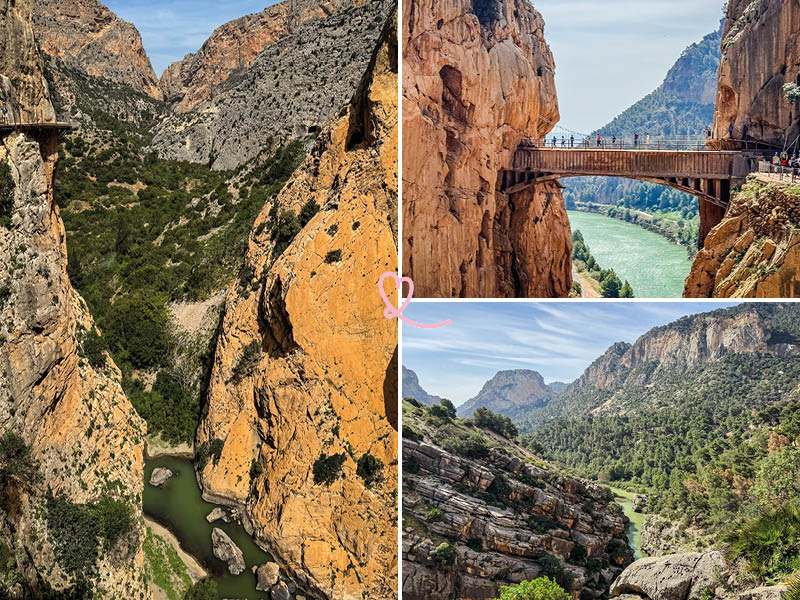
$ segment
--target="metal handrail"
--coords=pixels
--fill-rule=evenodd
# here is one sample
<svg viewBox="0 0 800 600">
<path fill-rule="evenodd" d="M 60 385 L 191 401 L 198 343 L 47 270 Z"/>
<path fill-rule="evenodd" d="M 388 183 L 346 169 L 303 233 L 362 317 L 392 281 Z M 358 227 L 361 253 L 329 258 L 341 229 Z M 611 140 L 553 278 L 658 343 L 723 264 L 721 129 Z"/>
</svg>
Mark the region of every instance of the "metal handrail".
<svg viewBox="0 0 800 600">
<path fill-rule="evenodd" d="M 710 139 L 689 136 L 672 138 L 640 137 L 638 141 L 631 137 L 601 137 L 599 141 L 595 138 L 580 138 L 555 137 L 538 139 L 528 138 L 521 141 L 520 148 L 560 149 L 631 150 L 662 151 L 692 151 L 715 152 L 729 152 L 734 150 L 709 147 Z M 752 140 L 723 140 L 728 143 L 740 144 L 745 149 L 762 150 L 773 146 Z"/>
</svg>

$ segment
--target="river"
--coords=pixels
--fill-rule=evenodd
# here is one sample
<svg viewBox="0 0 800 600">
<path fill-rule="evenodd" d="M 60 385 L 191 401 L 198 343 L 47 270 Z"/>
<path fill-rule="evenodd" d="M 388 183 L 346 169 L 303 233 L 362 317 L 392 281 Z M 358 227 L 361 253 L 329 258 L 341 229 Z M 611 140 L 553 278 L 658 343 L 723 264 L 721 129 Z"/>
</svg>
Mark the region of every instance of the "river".
<svg viewBox="0 0 800 600">
<path fill-rule="evenodd" d="M 616 488 L 611 488 L 615 495 L 615 501 L 621 506 L 626 517 L 630 520 L 626 532 L 629 544 L 634 551 L 634 558 L 637 560 L 646 556 L 642 553 L 641 546 L 641 531 L 644 520 L 644 514 L 633 511 L 633 493 Z"/>
<path fill-rule="evenodd" d="M 637 298 L 682 298 L 685 281 L 692 267 L 685 247 L 676 245 L 659 235 L 632 224 L 599 214 L 575 211 L 567 211 L 573 231 L 579 229 L 591 251 L 601 268 L 613 268 L 622 281 L 629 280 Z"/>
<path fill-rule="evenodd" d="M 192 464 L 188 459 L 173 457 L 161 457 L 147 462 L 145 466 L 145 483 L 143 497 L 143 506 L 145 514 L 169 529 L 176 537 L 185 551 L 195 557 L 212 575 L 217 585 L 220 599 L 229 598 L 260 600 L 268 598 L 269 593 L 256 591 L 256 578 L 250 567 L 270 561 L 271 557 L 257 546 L 241 525 L 220 520 L 209 524 L 205 517 L 217 506 L 203 500 Z M 242 551 L 248 568 L 238 576 L 231 575 L 227 569 L 227 565 L 213 555 L 211 533 L 216 526 L 226 532 Z M 160 488 L 149 485 L 150 475 L 155 467 L 167 467 L 176 474 Z"/>
</svg>

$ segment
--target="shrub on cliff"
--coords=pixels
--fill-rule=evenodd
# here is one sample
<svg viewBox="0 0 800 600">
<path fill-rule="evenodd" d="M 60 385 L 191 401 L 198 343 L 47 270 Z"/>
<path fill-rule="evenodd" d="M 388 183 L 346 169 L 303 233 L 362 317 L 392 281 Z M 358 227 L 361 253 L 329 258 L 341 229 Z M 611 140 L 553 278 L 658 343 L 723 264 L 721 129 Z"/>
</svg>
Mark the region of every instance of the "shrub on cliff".
<svg viewBox="0 0 800 600">
<path fill-rule="evenodd" d="M 182 600 L 215 600 L 219 597 L 216 583 L 212 579 L 204 579 L 191 586 L 185 593 Z"/>
<path fill-rule="evenodd" d="M 475 410 L 473 417 L 476 424 L 480 427 L 488 429 L 508 439 L 512 439 L 518 436 L 518 430 L 510 418 L 494 413 L 490 410 L 484 407 L 480 407 Z"/>
<path fill-rule="evenodd" d="M 547 577 L 543 577 L 530 581 L 523 581 L 519 584 L 514 586 L 502 586 L 500 589 L 500 598 L 497 600 L 570 600 L 569 594 L 556 582 Z"/>
<path fill-rule="evenodd" d="M 104 339 L 92 328 L 84 337 L 81 346 L 82 354 L 88 361 L 91 366 L 95 368 L 101 368 L 105 366 L 106 360 L 105 351 L 107 347 Z"/>
<path fill-rule="evenodd" d="M 312 469 L 313 473 L 314 483 L 318 485 L 322 484 L 329 485 L 338 480 L 342 472 L 342 467 L 347 457 L 342 453 L 329 456 L 322 454 L 315 462 Z"/>
<path fill-rule="evenodd" d="M 236 382 L 240 381 L 245 377 L 251 375 L 258 363 L 261 352 L 261 344 L 256 340 L 247 345 L 244 350 L 242 355 L 232 371 L 232 380 Z"/>
<path fill-rule="evenodd" d="M 455 564 L 456 552 L 455 548 L 446 542 L 443 542 L 429 554 L 429 558 L 435 562 L 443 566 Z"/>
<path fill-rule="evenodd" d="M 27 488 L 35 482 L 38 476 L 38 464 L 31 455 L 30 449 L 22 438 L 12 430 L 7 430 L 0 438 L 0 506 L 7 508 L 9 487 L 20 487 Z"/>
<path fill-rule="evenodd" d="M 473 458 L 477 459 L 489 457 L 490 450 L 484 437 L 479 434 L 472 434 L 464 437 L 459 436 L 449 437 L 442 440 L 442 446 L 449 452 L 468 458 Z"/>
<path fill-rule="evenodd" d="M 382 472 L 384 464 L 381 460 L 376 458 L 369 453 L 366 453 L 359 458 L 357 465 L 357 475 L 362 478 L 366 486 L 370 486 L 382 479 Z"/>
</svg>

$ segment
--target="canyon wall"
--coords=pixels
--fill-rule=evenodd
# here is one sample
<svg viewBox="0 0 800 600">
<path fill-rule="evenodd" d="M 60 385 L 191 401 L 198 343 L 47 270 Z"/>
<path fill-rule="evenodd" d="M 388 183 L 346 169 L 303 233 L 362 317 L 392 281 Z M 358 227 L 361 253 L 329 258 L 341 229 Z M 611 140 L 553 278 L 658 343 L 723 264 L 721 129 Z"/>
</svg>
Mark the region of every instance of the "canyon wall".
<svg viewBox="0 0 800 600">
<path fill-rule="evenodd" d="M 149 59 L 143 47 L 140 35 L 135 26 L 119 18 L 105 6 L 95 0 L 37 0 L 34 7 L 34 19 L 37 39 L 44 53 L 88 74 L 128 86 L 158 100 L 163 99 L 163 95 Z"/>
<path fill-rule="evenodd" d="M 396 597 L 397 584 L 396 525 L 397 503 L 397 324 L 383 316 L 383 303 L 375 287 L 381 274 L 397 270 L 397 49 L 395 16 L 385 26 L 381 41 L 349 107 L 320 134 L 310 155 L 278 196 L 256 219 L 240 280 L 230 288 L 213 361 L 207 408 L 196 437 L 200 448 L 210 448 L 212 457 L 199 469 L 205 497 L 242 507 L 255 539 L 269 549 L 301 586 L 317 596 L 347 600 Z M 292 239 L 285 237 L 285 225 L 299 214 L 309 220 Z"/>
<path fill-rule="evenodd" d="M 727 139 L 730 123 L 734 125 L 734 139 L 741 139 L 745 133 L 751 138 L 783 147 L 784 143 L 792 144 L 800 131 L 800 103 L 787 101 L 782 87 L 787 83 L 800 83 L 800 45 L 797 40 L 800 33 L 800 6 L 797 2 L 782 0 L 730 0 L 728 6 L 722 42 L 722 57 L 720 66 L 713 137 L 719 140 Z"/>
<path fill-rule="evenodd" d="M 58 591 L 70 587 L 77 577 L 92 581 L 113 597 L 150 598 L 141 576 L 143 569 L 141 511 L 141 495 L 143 484 L 143 439 L 146 428 L 122 392 L 119 372 L 107 354 L 87 359 L 81 347 L 94 326 L 85 303 L 71 287 L 67 273 L 65 233 L 53 195 L 53 181 L 57 152 L 57 135 L 44 132 L 38 140 L 19 133 L 6 133 L 0 140 L 0 251 L 5 258 L 0 266 L 0 431 L 16 433 L 25 441 L 38 465 L 37 476 L 10 483 L 4 474 L 3 509 L 0 521 L 0 542 L 15 557 L 20 584 L 12 584 L 11 593 L 20 593 L 22 584 L 37 598 L 44 584 Z M 95 562 L 80 573 L 70 572 L 63 545 L 48 518 L 47 498 L 50 494 L 75 504 L 93 504 L 104 498 L 115 498 L 129 505 L 133 516 L 133 528 L 112 546 L 105 546 Z M 24 111 L 46 118 L 52 114 L 34 39 L 31 16 L 32 0 L 16 0 L 0 10 L 0 73 Z M 71 535 L 70 544 L 77 547 L 86 541 Z"/>
<path fill-rule="evenodd" d="M 234 73 L 246 70 L 265 47 L 294 32 L 298 26 L 314 19 L 325 18 L 337 10 L 344 0 L 289 0 L 267 7 L 264 11 L 236 19 L 217 28 L 199 50 L 170 65 L 162 75 L 160 84 L 167 101 L 175 105 L 179 112 L 189 111 L 203 101 L 211 98 L 213 87 L 222 84 Z"/>
<path fill-rule="evenodd" d="M 480 3 L 461 0 L 445 3 L 428 0 L 411 0 L 404 4 L 403 32 L 404 44 L 403 272 L 415 281 L 417 295 L 440 297 L 534 297 L 567 296 L 572 284 L 570 228 L 558 182 L 547 183 L 509 197 L 497 191 L 502 171 L 510 167 L 516 148 L 524 138 L 542 138 L 559 119 L 554 77 L 554 61 L 545 40 L 543 19 L 526 0 L 488 0 Z"/>
</svg>

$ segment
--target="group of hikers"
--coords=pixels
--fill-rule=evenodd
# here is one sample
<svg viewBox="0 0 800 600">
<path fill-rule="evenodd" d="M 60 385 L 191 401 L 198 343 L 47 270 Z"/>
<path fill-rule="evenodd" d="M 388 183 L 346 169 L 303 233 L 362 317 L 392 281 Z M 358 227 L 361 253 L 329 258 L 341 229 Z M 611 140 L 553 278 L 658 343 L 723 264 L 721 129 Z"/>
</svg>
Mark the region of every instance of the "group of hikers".
<svg viewBox="0 0 800 600">
<path fill-rule="evenodd" d="M 772 159 L 772 165 L 776 167 L 785 167 L 795 169 L 795 170 L 800 169 L 800 157 L 796 154 L 790 156 L 785 150 L 781 153 L 775 152 L 775 153 Z"/>
<path fill-rule="evenodd" d="M 610 142 L 597 133 L 596 142 L 596 147 L 603 148 L 607 146 L 612 147 L 626 147 L 630 142 L 621 136 L 618 141 L 617 135 L 611 136 Z M 645 135 L 643 143 L 639 133 L 634 133 L 632 139 L 632 144 L 635 149 L 643 146 L 650 147 L 651 139 L 649 132 Z M 568 147 L 571 148 L 575 147 L 575 138 L 573 134 L 568 138 L 562 135 L 560 139 L 560 147 L 564 148 Z M 584 136 L 582 141 L 579 142 L 577 146 L 590 147 L 590 137 Z M 557 136 L 553 136 L 551 142 L 553 148 L 559 147 L 559 140 Z M 548 140 L 544 139 L 544 147 L 548 147 Z"/>
</svg>

